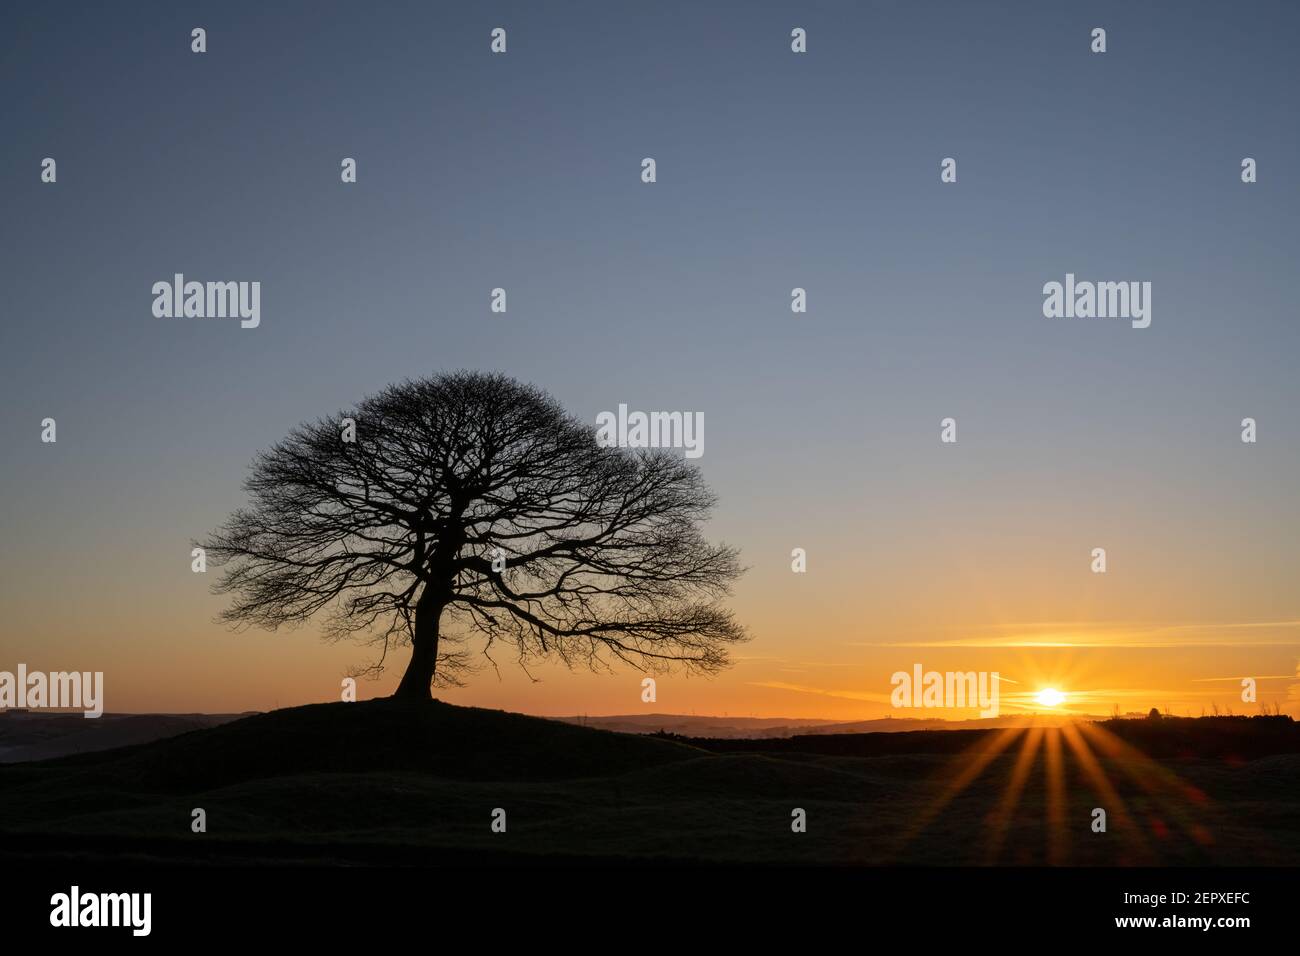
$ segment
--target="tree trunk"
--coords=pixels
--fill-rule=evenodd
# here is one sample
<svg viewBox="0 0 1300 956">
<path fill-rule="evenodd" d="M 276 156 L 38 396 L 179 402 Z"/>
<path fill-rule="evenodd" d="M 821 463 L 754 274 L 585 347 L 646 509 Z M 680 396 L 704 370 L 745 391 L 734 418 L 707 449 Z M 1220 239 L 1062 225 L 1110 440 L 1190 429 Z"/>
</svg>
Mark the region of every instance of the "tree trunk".
<svg viewBox="0 0 1300 956">
<path fill-rule="evenodd" d="M 439 638 L 439 621 L 445 602 L 422 598 L 416 608 L 414 632 L 412 636 L 412 655 L 406 671 L 393 697 L 401 699 L 416 700 L 431 700 L 431 685 L 436 669 Z"/>
</svg>

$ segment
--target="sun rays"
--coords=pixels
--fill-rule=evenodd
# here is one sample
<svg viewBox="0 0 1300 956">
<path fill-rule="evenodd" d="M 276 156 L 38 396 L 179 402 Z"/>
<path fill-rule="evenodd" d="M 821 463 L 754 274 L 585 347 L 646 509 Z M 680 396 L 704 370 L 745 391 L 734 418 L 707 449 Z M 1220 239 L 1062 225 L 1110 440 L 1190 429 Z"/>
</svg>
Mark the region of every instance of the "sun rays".
<svg viewBox="0 0 1300 956">
<path fill-rule="evenodd" d="M 1109 841 L 1108 861 L 1117 865 L 1157 864 L 1174 841 L 1203 852 L 1215 843 L 1205 821 L 1210 804 L 1206 795 L 1099 723 L 1070 720 L 1058 727 L 1030 726 L 992 731 L 947 762 L 935 777 L 936 792 L 900 837 L 896 852 L 942 826 L 943 814 L 965 795 L 967 807 L 976 797 L 976 783 L 991 784 L 996 788 L 992 804 L 983 810 L 983 839 L 970 849 L 970 862 L 1070 864 L 1085 854 L 1077 852 L 1089 838 Z M 1097 809 L 1104 810 L 1105 831 L 1097 831 Z M 1041 840 L 1026 836 L 1041 832 Z"/>
</svg>

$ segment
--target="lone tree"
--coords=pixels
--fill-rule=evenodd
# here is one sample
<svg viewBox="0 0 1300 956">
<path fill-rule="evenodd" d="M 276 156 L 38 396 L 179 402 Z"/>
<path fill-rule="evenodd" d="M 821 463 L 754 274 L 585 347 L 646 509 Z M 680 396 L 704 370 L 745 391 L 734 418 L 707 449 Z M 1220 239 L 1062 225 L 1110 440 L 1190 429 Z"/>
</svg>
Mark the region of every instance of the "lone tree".
<svg viewBox="0 0 1300 956">
<path fill-rule="evenodd" d="M 720 603 L 741 571 L 734 548 L 707 543 L 698 529 L 715 500 L 695 466 L 670 452 L 601 447 L 594 428 L 569 415 L 546 392 L 500 375 L 460 372 L 396 384 L 361 402 L 354 411 L 298 426 L 282 441 L 255 457 L 245 486 L 251 500 L 204 544 L 214 565 L 226 568 L 215 590 L 235 597 L 221 618 L 234 624 L 274 628 L 323 614 L 327 637 L 355 636 L 383 643 L 380 670 L 391 643 L 411 643 L 411 658 L 395 697 L 429 699 L 431 683 L 460 683 L 456 675 L 468 666 L 464 652 L 446 648 L 476 633 L 483 636 L 485 656 L 498 642 L 513 649 L 522 665 L 544 656 L 595 667 L 621 660 L 655 672 L 676 665 L 711 674 L 727 664 L 726 646 L 745 638 L 744 629 Z"/>
</svg>

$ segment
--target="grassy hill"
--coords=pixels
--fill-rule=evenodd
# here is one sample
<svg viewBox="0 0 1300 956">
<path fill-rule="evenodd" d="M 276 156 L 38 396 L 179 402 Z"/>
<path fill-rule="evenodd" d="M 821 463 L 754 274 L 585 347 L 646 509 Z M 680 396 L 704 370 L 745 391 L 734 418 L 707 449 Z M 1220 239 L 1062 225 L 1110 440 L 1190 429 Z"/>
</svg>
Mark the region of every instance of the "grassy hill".
<svg viewBox="0 0 1300 956">
<path fill-rule="evenodd" d="M 419 704 L 383 699 L 353 703 L 316 704 L 258 714 L 209 729 L 191 732 L 141 745 L 45 762 L 43 768 L 143 790 L 187 792 L 253 779 L 314 773 L 351 773 L 408 771 L 455 779 L 506 780 L 521 779 L 544 780 L 623 772 L 638 767 L 695 756 L 694 749 L 679 743 L 617 735 L 505 712 L 455 706 L 435 701 Z"/>
<path fill-rule="evenodd" d="M 1005 800 L 1022 748 L 1012 745 L 993 757 L 998 731 L 820 735 L 780 741 L 695 740 L 632 736 L 497 711 L 381 700 L 280 710 L 138 746 L 35 763 L 0 766 L 0 857 L 95 860 L 463 864 L 638 861 L 881 863 L 1294 864 L 1300 861 L 1300 731 L 1289 719 L 1106 722 L 1112 736 L 1159 753 L 1157 762 L 1128 751 L 1083 761 L 1061 746 L 1059 786 L 1053 798 L 1043 748 L 1036 753 L 1013 805 Z M 1106 806 L 1112 822 L 1106 834 L 1091 832 L 1091 809 Z M 974 761 L 986 762 L 957 793 L 946 792 Z M 191 810 L 206 810 L 207 833 L 191 833 Z M 807 833 L 791 833 L 791 811 L 807 811 Z M 507 833 L 489 828 L 494 807 L 507 810 Z M 1111 790 L 1099 796 L 1094 767 L 1101 770 Z"/>
</svg>

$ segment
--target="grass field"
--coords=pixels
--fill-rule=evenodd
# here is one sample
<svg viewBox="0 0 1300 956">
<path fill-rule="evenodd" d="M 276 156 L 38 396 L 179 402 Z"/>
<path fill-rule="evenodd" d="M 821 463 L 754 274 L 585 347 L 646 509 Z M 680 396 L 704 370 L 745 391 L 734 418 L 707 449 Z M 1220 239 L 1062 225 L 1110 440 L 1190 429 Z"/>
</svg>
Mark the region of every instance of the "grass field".
<svg viewBox="0 0 1300 956">
<path fill-rule="evenodd" d="M 411 863 L 441 865 L 546 862 L 673 861 L 868 864 L 1156 864 L 1293 865 L 1300 863 L 1300 727 L 1288 718 L 1227 718 L 1109 721 L 1072 731 L 938 731 L 814 736 L 752 741 L 633 736 L 496 711 L 382 700 L 289 708 L 138 746 L 48 761 L 0 766 L 0 857 L 111 861 Z M 207 833 L 191 832 L 192 809 L 206 810 Z M 1107 810 L 1107 832 L 1093 832 L 1093 808 Z M 806 811 L 807 832 L 791 832 L 793 809 Z M 506 833 L 490 829 L 495 808 L 506 810 Z"/>
</svg>

